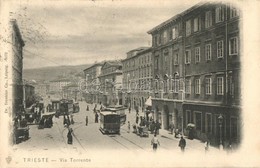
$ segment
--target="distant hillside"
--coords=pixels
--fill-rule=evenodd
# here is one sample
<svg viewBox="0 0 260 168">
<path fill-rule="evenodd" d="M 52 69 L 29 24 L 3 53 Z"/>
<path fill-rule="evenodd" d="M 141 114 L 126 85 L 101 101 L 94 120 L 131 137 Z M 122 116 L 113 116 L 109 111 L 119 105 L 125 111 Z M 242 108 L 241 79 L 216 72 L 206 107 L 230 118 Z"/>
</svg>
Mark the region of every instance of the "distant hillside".
<svg viewBox="0 0 260 168">
<path fill-rule="evenodd" d="M 82 76 L 83 78 L 83 70 L 91 66 L 90 64 L 85 64 L 87 65 L 68 66 L 64 66 L 48 67 L 33 69 L 24 69 L 23 72 L 23 78 L 27 80 L 46 81 L 48 81 L 56 79 L 61 77 L 78 76 Z"/>
</svg>

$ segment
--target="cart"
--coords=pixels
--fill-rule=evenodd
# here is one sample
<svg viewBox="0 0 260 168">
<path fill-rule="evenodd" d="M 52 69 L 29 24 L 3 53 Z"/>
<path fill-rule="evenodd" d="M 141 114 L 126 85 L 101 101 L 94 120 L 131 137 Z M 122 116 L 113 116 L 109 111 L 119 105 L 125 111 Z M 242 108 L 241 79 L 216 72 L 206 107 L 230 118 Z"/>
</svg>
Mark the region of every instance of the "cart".
<svg viewBox="0 0 260 168">
<path fill-rule="evenodd" d="M 142 137 L 149 137 L 148 127 L 143 126 L 139 126 L 138 128 L 138 132 L 141 138 Z"/>
<path fill-rule="evenodd" d="M 22 141 L 28 140 L 29 138 L 29 127 L 27 126 L 25 127 L 20 127 L 16 129 L 16 143 L 20 143 Z"/>
</svg>

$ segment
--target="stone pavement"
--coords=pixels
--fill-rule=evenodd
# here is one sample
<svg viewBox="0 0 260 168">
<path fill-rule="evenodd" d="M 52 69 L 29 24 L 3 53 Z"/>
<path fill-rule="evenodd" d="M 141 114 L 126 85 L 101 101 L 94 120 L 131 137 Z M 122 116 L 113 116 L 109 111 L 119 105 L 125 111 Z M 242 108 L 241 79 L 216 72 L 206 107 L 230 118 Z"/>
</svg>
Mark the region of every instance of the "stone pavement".
<svg viewBox="0 0 260 168">
<path fill-rule="evenodd" d="M 186 140 L 186 148 L 187 150 L 192 149 L 193 151 L 195 150 L 199 151 L 203 151 L 205 150 L 204 143 L 199 140 L 195 139 L 191 140 L 187 138 L 184 135 L 184 137 Z M 126 124 L 121 127 L 126 130 L 127 130 L 127 122 L 130 121 L 131 127 L 132 130 L 132 125 L 135 124 L 136 114 L 135 110 L 132 109 L 130 113 L 129 113 L 128 109 L 124 112 L 126 112 L 127 118 Z M 174 137 L 174 134 L 169 134 L 171 133 L 167 130 L 161 129 L 159 131 L 159 135 L 160 137 L 169 139 L 178 143 L 180 139 L 180 136 L 177 138 Z M 221 153 L 225 151 L 222 151 L 218 148 L 211 146 L 210 145 L 208 153 L 209 152 L 212 153 Z M 95 103 L 91 104 L 87 104 L 89 105 L 89 110 L 92 111 L 93 111 L 94 107 L 95 107 Z M 97 104 L 97 110 L 101 109 L 100 108 L 100 104 Z M 139 116 L 143 116 L 144 114 L 145 113 L 139 112 Z"/>
</svg>

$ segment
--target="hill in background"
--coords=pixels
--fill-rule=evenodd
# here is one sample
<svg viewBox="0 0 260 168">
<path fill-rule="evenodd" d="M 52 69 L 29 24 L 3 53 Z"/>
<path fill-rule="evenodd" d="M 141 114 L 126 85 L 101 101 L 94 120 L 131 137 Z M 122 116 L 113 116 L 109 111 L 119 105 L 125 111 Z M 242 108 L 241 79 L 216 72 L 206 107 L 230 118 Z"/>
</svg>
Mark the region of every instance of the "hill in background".
<svg viewBox="0 0 260 168">
<path fill-rule="evenodd" d="M 34 80 L 38 82 L 45 81 L 49 81 L 60 78 L 75 76 L 80 76 L 84 78 L 84 75 L 83 70 L 91 66 L 90 64 L 85 64 L 85 65 L 67 66 L 60 66 L 48 67 L 32 69 L 24 69 L 23 72 L 23 79 L 30 80 Z"/>
</svg>

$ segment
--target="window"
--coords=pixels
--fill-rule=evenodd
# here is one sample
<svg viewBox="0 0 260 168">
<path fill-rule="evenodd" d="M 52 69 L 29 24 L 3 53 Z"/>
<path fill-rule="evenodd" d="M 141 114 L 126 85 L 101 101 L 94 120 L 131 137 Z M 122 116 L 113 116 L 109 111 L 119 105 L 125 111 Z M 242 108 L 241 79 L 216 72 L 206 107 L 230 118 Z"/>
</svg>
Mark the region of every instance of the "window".
<svg viewBox="0 0 260 168">
<path fill-rule="evenodd" d="M 202 113 L 200 112 L 194 112 L 195 114 L 195 120 L 196 130 L 202 131 Z"/>
<path fill-rule="evenodd" d="M 155 91 L 158 92 L 159 88 L 158 84 L 158 80 L 155 80 L 154 84 L 155 82 Z"/>
<path fill-rule="evenodd" d="M 200 94 L 200 79 L 195 79 L 195 94 Z"/>
<path fill-rule="evenodd" d="M 206 133 L 211 133 L 212 131 L 212 115 L 210 113 L 206 113 Z"/>
<path fill-rule="evenodd" d="M 168 68 L 168 53 L 164 55 L 164 67 L 167 71 Z"/>
<path fill-rule="evenodd" d="M 230 38 L 229 43 L 229 55 L 234 55 L 238 54 L 238 42 L 237 37 L 232 37 L 234 38 Z"/>
<path fill-rule="evenodd" d="M 172 39 L 175 39 L 177 37 L 177 33 L 176 28 L 173 28 L 172 31 Z"/>
<path fill-rule="evenodd" d="M 195 50 L 195 63 L 201 62 L 200 61 L 200 47 L 196 47 Z"/>
<path fill-rule="evenodd" d="M 211 82 L 211 78 L 207 77 L 205 80 L 205 83 L 206 87 L 205 85 L 206 91 L 206 95 L 211 95 L 211 84 L 212 86 Z"/>
<path fill-rule="evenodd" d="M 232 97 L 234 94 L 234 86 L 233 75 L 231 74 L 229 74 L 229 93 Z"/>
<path fill-rule="evenodd" d="M 167 93 L 168 91 L 169 80 L 167 79 L 165 80 L 164 81 L 164 92 Z"/>
<path fill-rule="evenodd" d="M 222 77 L 217 77 L 217 95 L 223 95 L 224 93 L 224 83 L 223 85 L 224 78 Z"/>
<path fill-rule="evenodd" d="M 191 51 L 190 50 L 186 50 L 185 53 L 185 64 L 190 64 L 191 60 Z"/>
<path fill-rule="evenodd" d="M 186 36 L 187 36 L 191 34 L 191 20 L 187 20 L 189 21 L 186 21 Z"/>
<path fill-rule="evenodd" d="M 197 17 L 195 18 L 194 19 L 194 30 L 193 28 L 194 32 L 195 32 L 199 31 L 200 27 L 199 22 L 199 18 Z"/>
<path fill-rule="evenodd" d="M 158 55 L 155 59 L 155 69 L 159 69 L 159 60 Z"/>
<path fill-rule="evenodd" d="M 223 58 L 223 40 L 219 41 L 217 43 L 217 58 Z"/>
<path fill-rule="evenodd" d="M 163 42 L 164 44 L 167 43 L 167 31 L 165 30 L 163 34 Z"/>
<path fill-rule="evenodd" d="M 207 61 L 211 60 L 211 44 L 207 44 L 205 48 L 206 58 Z"/>
<path fill-rule="evenodd" d="M 232 7 L 230 7 L 230 18 L 233 18 L 238 16 L 238 10 L 236 8 Z"/>
<path fill-rule="evenodd" d="M 172 89 L 174 93 L 178 93 L 179 89 L 179 80 L 177 79 L 173 79 L 171 80 L 172 84 Z"/>
<path fill-rule="evenodd" d="M 224 8 L 222 7 L 217 7 L 216 10 L 216 23 L 224 21 Z"/>
<path fill-rule="evenodd" d="M 191 91 L 191 80 L 190 79 L 186 79 L 185 84 L 185 93 L 189 94 Z"/>
<path fill-rule="evenodd" d="M 205 27 L 208 28 L 212 26 L 212 12 L 211 11 L 207 11 L 206 13 L 205 20 Z"/>
<path fill-rule="evenodd" d="M 179 57 L 178 53 L 176 53 L 174 59 L 174 65 L 178 65 L 179 61 Z"/>
<path fill-rule="evenodd" d="M 160 34 L 158 34 L 156 35 L 157 43 L 156 41 L 157 45 L 159 45 L 161 44 L 161 39 Z"/>
</svg>

